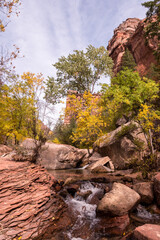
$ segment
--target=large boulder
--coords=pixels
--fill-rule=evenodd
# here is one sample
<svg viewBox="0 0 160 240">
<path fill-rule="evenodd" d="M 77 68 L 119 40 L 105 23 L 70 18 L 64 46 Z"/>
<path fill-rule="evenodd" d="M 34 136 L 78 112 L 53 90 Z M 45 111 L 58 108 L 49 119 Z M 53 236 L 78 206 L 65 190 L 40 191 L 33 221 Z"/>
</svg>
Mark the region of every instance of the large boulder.
<svg viewBox="0 0 160 240">
<path fill-rule="evenodd" d="M 160 225 L 149 224 L 145 224 L 145 225 L 140 226 L 135 229 L 133 233 L 133 239 L 138 240 L 159 240 L 160 238 Z"/>
<path fill-rule="evenodd" d="M 79 149 L 69 145 L 58 144 L 52 143 L 46 143 L 42 148 L 40 155 L 41 163 L 41 165 L 48 169 L 67 169 L 79 167 L 82 162 L 82 161 L 87 154 L 87 150 Z"/>
<path fill-rule="evenodd" d="M 94 152 L 96 152 L 100 153 L 102 157 L 106 156 L 110 157 L 110 158 L 114 165 L 116 169 L 122 169 L 126 167 L 126 165 L 128 165 L 132 159 L 141 159 L 141 153 L 147 149 L 147 143 L 144 135 L 138 123 L 132 121 L 125 124 L 119 127 L 113 131 L 99 138 L 94 144 L 93 148 Z"/>
<path fill-rule="evenodd" d="M 141 197 L 141 202 L 143 203 L 150 204 L 152 203 L 154 198 L 153 189 L 153 183 L 149 182 L 140 182 L 142 183 L 138 183 L 133 186 L 133 188 Z"/>
<path fill-rule="evenodd" d="M 88 153 L 87 149 L 79 149 L 69 145 L 61 144 L 57 144 L 48 142 L 44 144 L 46 145 L 42 145 L 39 156 L 38 161 L 38 163 L 48 169 L 68 169 L 73 168 L 80 167 L 83 162 L 84 159 L 85 161 L 85 158 L 88 158 Z M 35 148 L 35 144 L 33 139 L 26 139 L 21 145 L 24 149 L 28 150 L 28 154 L 29 153 Z"/>
<path fill-rule="evenodd" d="M 160 207 L 160 173 L 158 173 L 154 178 L 154 190 L 156 201 L 158 206 Z"/>
<path fill-rule="evenodd" d="M 99 203 L 97 209 L 98 212 L 103 212 L 109 214 L 113 216 L 121 216 L 126 214 L 137 205 L 140 200 L 140 195 L 136 192 L 123 184 L 114 182 L 116 183 L 113 184 L 112 190 L 104 195 L 104 196 Z"/>
</svg>

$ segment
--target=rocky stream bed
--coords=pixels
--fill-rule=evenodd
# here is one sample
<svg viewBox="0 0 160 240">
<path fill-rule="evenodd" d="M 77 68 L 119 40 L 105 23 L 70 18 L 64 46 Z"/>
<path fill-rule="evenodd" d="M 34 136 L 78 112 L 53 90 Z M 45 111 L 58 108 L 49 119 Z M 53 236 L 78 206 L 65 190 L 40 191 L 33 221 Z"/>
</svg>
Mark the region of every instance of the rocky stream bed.
<svg viewBox="0 0 160 240">
<path fill-rule="evenodd" d="M 65 171 L 63 171 L 63 180 L 57 180 L 42 167 L 26 162 L 21 162 L 9 161 L 1 157 L 0 162 L 0 240 L 7 240 L 29 239 L 40 240 L 89 240 L 126 239 L 159 239 L 159 235 L 155 238 L 154 234 L 153 227 L 157 227 L 156 232 L 160 233 L 160 211 L 155 204 L 155 199 L 152 199 L 149 205 L 143 203 L 138 200 L 132 212 L 127 208 L 119 214 L 112 214 L 111 211 L 106 211 L 100 207 L 100 203 L 107 193 L 111 193 L 117 184 L 124 186 L 128 189 L 134 188 L 142 180 L 134 174 L 128 174 L 129 170 L 116 172 L 111 174 L 86 174 L 82 174 L 84 170 L 78 170 L 78 174 L 72 170 L 72 177 L 68 178 L 68 172 L 65 179 Z M 147 230 L 152 227 L 152 238 L 142 238 L 142 236 L 135 238 L 131 235 L 127 236 L 134 229 L 138 226 L 144 225 L 144 223 L 151 224 L 147 226 Z M 118 204 L 120 209 L 124 208 L 123 203 L 123 199 Z"/>
<path fill-rule="evenodd" d="M 86 152 L 69 146 L 63 145 L 48 144 L 43 153 L 43 160 L 38 164 L 34 164 L 25 159 L 4 145 L 0 149 L 0 240 L 102 240 L 106 240 L 110 239 L 115 240 L 160 240 L 160 172 L 150 173 L 150 180 L 144 180 L 141 173 L 134 173 L 133 169 L 119 170 L 115 170 L 112 161 L 108 156 L 102 157 L 96 153 L 86 162 Z M 63 162 L 69 169 L 62 169 Z M 46 170 L 47 166 L 57 167 Z M 85 167 L 79 168 L 80 162 Z M 57 166 L 62 167 L 58 171 Z M 69 166 L 74 167 L 72 170 Z"/>
</svg>

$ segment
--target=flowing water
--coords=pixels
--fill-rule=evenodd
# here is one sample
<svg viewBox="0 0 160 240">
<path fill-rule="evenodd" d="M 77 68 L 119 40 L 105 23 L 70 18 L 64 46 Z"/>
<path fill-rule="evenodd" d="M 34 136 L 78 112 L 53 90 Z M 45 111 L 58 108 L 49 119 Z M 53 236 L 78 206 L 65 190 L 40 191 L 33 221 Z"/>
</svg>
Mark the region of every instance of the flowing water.
<svg viewBox="0 0 160 240">
<path fill-rule="evenodd" d="M 99 220 L 96 216 L 96 211 L 97 205 L 92 203 L 92 199 L 103 190 L 102 189 L 95 186 L 91 183 L 90 182 L 86 182 L 81 184 L 78 194 L 76 193 L 74 197 L 68 196 L 66 199 L 66 203 L 68 204 L 70 211 L 74 216 L 76 220 L 75 221 L 72 227 L 67 234 L 69 239 L 72 240 L 81 240 L 85 239 L 88 240 L 95 239 L 95 240 L 100 238 L 96 237 L 95 228 L 99 221 Z M 86 194 L 86 193 L 90 193 L 90 195 L 86 198 L 88 199 L 85 198 Z"/>
<path fill-rule="evenodd" d="M 154 223 L 152 224 L 160 223 L 160 215 L 155 213 L 151 213 L 149 210 L 148 211 L 146 207 L 140 204 L 139 204 L 136 209 L 132 215 L 134 219 L 140 222 L 145 223 Z"/>
<path fill-rule="evenodd" d="M 118 238 L 113 235 L 108 234 L 107 230 L 103 231 L 103 228 L 99 225 L 101 225 L 101 217 L 97 217 L 96 211 L 98 202 L 104 196 L 105 188 L 111 183 L 99 183 L 91 181 L 86 181 L 87 178 L 90 179 L 98 176 L 102 178 L 103 174 L 92 174 L 86 169 L 69 169 L 65 170 L 48 170 L 57 180 L 61 180 L 65 181 L 69 177 L 76 179 L 81 182 L 79 184 L 79 189 L 72 194 L 68 193 L 66 197 L 64 197 L 64 201 L 67 203 L 70 215 L 72 219 L 72 226 L 68 230 L 63 232 L 64 240 L 100 240 L 104 238 L 102 237 L 107 237 L 107 239 L 121 239 L 121 236 Z M 134 214 L 135 223 L 140 221 L 140 225 L 147 223 L 160 223 L 160 217 L 156 214 L 152 214 L 148 211 L 147 211 L 145 206 L 139 205 L 133 214 Z M 109 179 L 112 176 L 107 175 Z"/>
</svg>

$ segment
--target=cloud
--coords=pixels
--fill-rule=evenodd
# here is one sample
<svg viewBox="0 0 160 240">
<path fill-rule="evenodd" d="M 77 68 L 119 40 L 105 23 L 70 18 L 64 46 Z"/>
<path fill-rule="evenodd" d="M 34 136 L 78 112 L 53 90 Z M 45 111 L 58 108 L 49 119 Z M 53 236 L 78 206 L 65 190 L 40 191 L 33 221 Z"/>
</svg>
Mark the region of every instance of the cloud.
<svg viewBox="0 0 160 240">
<path fill-rule="evenodd" d="M 52 65 L 63 55 L 66 56 L 71 53 L 76 49 L 85 49 L 90 44 L 91 44 L 97 47 L 102 45 L 107 46 L 108 41 L 110 40 L 113 34 L 113 31 L 121 22 L 130 17 L 144 18 L 145 16 L 146 9 L 141 6 L 142 0 L 93 0 L 29 0 L 25 1 L 22 1 L 19 17 L 13 16 L 11 17 L 11 21 L 7 28 L 5 33 L 1 34 L 1 42 L 8 46 L 9 50 L 14 43 L 21 49 L 21 54 L 26 56 L 23 58 L 17 59 L 15 62 L 16 68 L 18 73 L 21 74 L 25 71 L 29 71 L 37 73 L 42 72 L 45 77 L 50 76 L 55 76 L 55 70 Z"/>
<path fill-rule="evenodd" d="M 23 2 L 20 11 L 21 12 L 18 18 L 12 16 L 12 20 L 3 36 L 3 41 L 10 45 L 12 42 L 17 44 L 20 48 L 25 57 L 24 59 L 17 60 L 16 64 L 18 72 L 28 71 L 43 72 L 45 76 L 52 74 L 53 69 L 52 65 L 60 56 L 69 54 L 75 49 L 85 49 L 90 44 L 95 46 L 106 45 L 109 40 L 112 36 L 114 28 L 127 18 L 132 17 L 144 18 L 145 9 L 140 4 L 144 1 L 134 0 L 114 0 L 110 1 L 106 0 L 49 0 L 46 1 L 42 0 L 28 0 Z"/>
</svg>

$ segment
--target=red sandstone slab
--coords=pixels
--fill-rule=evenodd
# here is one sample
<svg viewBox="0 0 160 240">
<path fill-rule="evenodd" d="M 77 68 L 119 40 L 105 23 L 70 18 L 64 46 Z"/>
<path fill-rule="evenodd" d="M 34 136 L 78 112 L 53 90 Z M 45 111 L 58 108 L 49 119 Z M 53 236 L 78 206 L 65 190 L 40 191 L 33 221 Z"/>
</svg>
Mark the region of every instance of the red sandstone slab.
<svg viewBox="0 0 160 240">
<path fill-rule="evenodd" d="M 145 224 L 145 225 L 138 227 L 134 230 L 134 236 L 136 239 L 137 240 L 160 240 L 160 225 L 149 224 Z"/>
</svg>

